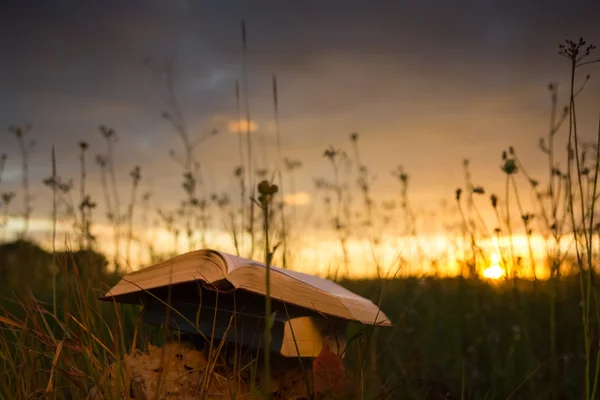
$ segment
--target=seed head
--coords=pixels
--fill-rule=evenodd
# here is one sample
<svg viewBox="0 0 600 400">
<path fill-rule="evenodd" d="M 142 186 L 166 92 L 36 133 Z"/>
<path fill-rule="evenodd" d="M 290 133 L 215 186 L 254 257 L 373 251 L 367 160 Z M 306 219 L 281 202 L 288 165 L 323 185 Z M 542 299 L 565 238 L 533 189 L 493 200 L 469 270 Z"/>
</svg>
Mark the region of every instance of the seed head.
<svg viewBox="0 0 600 400">
<path fill-rule="evenodd" d="M 498 203 L 498 197 L 494 194 L 493 193 L 490 197 L 491 203 L 494 208 L 496 208 Z"/>
</svg>

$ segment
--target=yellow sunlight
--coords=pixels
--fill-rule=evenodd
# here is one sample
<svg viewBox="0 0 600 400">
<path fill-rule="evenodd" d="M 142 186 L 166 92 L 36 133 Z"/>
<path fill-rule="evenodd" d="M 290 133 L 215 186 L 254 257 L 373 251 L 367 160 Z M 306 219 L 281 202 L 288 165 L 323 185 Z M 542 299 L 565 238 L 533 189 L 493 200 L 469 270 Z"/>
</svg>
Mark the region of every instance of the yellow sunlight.
<svg viewBox="0 0 600 400">
<path fill-rule="evenodd" d="M 492 253 L 490 259 L 491 257 L 491 263 L 488 268 L 484 270 L 483 275 L 485 278 L 494 280 L 503 277 L 505 273 L 504 269 L 499 265 L 500 261 L 500 257 L 498 253 Z"/>
</svg>

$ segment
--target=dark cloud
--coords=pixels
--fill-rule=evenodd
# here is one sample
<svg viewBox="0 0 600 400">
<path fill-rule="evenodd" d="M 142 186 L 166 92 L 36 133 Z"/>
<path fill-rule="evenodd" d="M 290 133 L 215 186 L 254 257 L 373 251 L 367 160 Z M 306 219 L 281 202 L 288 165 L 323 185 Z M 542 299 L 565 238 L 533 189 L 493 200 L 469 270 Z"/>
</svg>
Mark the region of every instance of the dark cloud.
<svg viewBox="0 0 600 400">
<path fill-rule="evenodd" d="M 365 157 L 383 173 L 400 162 L 415 172 L 415 190 L 423 196 L 450 192 L 461 181 L 460 162 L 467 155 L 483 165 L 480 176 L 496 174 L 497 166 L 489 163 L 508 144 L 524 147 L 536 164 L 536 138 L 546 130 L 547 98 L 544 85 L 551 80 L 565 81 L 566 65 L 556 52 L 558 43 L 565 38 L 583 36 L 600 44 L 597 22 L 600 15 L 599 1 L 550 2 L 546 1 L 372 1 L 239 1 L 59 1 L 55 2 L 35 1 L 3 2 L 0 8 L 0 86 L 0 126 L 31 121 L 39 144 L 31 162 L 39 164 L 39 179 L 47 165 L 47 148 L 55 144 L 67 170 L 76 168 L 75 144 L 82 139 L 90 141 L 93 149 L 103 149 L 97 126 L 102 123 L 116 127 L 122 135 L 123 169 L 140 162 L 157 183 L 180 178 L 167 153 L 179 143 L 159 114 L 166 107 L 160 79 L 141 61 L 149 56 L 157 66 L 174 59 L 177 92 L 191 129 L 198 134 L 212 127 L 216 115 L 235 116 L 234 81 L 242 76 L 240 20 L 247 21 L 252 114 L 264 128 L 271 118 L 270 79 L 276 73 L 280 81 L 285 148 L 294 157 L 308 159 L 303 188 L 310 188 L 310 179 L 326 166 L 319 157 L 323 148 L 330 144 L 345 144 L 349 132 L 360 131 L 364 137 Z M 215 181 L 235 164 L 227 156 L 236 139 L 232 135 L 216 138 L 201 155 Z M 16 154 L 15 140 L 7 133 L 0 135 L 0 149 Z M 588 89 L 590 100 L 600 87 L 594 80 Z M 381 182 L 380 192 L 390 190 Z M 446 184 L 435 184 L 441 178 Z"/>
</svg>

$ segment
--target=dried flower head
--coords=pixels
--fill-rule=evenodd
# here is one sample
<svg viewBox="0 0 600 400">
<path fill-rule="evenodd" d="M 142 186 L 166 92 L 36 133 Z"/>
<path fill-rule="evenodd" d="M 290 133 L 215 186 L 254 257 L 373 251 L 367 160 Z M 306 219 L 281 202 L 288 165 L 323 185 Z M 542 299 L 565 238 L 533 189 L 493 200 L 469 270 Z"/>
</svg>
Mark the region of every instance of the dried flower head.
<svg viewBox="0 0 600 400">
<path fill-rule="evenodd" d="M 234 171 L 234 176 L 238 178 L 243 177 L 244 172 L 244 168 L 241 166 L 237 166 Z"/>
<path fill-rule="evenodd" d="M 498 197 L 494 194 L 493 193 L 490 197 L 491 203 L 494 208 L 496 208 L 498 203 Z"/>
<path fill-rule="evenodd" d="M 329 148 L 324 151 L 323 156 L 330 159 L 333 162 L 338 154 L 340 153 L 338 149 L 337 151 L 333 146 L 330 146 Z"/>
<path fill-rule="evenodd" d="M 284 158 L 284 164 L 287 170 L 291 171 L 295 169 L 300 168 L 302 165 L 302 161 L 298 160 L 293 160 L 286 158 Z"/>
<path fill-rule="evenodd" d="M 103 137 L 108 140 L 112 140 L 117 141 L 118 139 L 116 133 L 116 131 L 112 128 L 107 127 L 103 125 L 99 126 L 99 130 Z"/>
<path fill-rule="evenodd" d="M 510 158 L 511 159 L 505 159 L 505 161 L 502 167 L 501 166 L 502 171 L 509 175 L 516 173 L 518 169 L 517 166 L 516 162 L 514 159 Z"/>
<path fill-rule="evenodd" d="M 8 206 L 14 198 L 17 195 L 13 192 L 3 192 L 1 196 L 3 204 Z"/>
<path fill-rule="evenodd" d="M 266 180 L 262 180 L 257 186 L 258 191 L 260 195 L 258 200 L 259 200 L 260 205 L 264 208 L 268 207 L 273 197 L 278 191 L 278 186 L 270 183 Z"/>
<path fill-rule="evenodd" d="M 130 175 L 134 182 L 134 184 L 137 184 L 141 179 L 141 170 L 140 166 L 135 166 L 130 173 Z"/>
<path fill-rule="evenodd" d="M 536 188 L 539 184 L 540 183 L 536 180 L 532 178 L 530 178 L 530 183 L 532 187 Z"/>
</svg>

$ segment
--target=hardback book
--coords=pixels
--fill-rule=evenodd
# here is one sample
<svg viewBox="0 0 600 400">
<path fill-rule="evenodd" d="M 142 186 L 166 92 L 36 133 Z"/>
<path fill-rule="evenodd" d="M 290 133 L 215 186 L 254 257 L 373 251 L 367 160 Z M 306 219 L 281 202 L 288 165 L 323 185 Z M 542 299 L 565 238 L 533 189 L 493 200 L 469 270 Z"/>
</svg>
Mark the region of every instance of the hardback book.
<svg viewBox="0 0 600 400">
<path fill-rule="evenodd" d="M 203 290 L 202 301 L 194 302 L 178 300 L 184 296 L 179 296 L 168 305 L 163 301 L 153 297 L 145 299 L 142 316 L 143 322 L 159 326 L 165 326 L 180 333 L 193 335 L 213 342 L 213 346 L 218 346 L 221 340 L 248 349 L 252 353 L 255 349 L 263 347 L 266 318 L 264 312 L 264 298 L 244 293 L 236 293 L 237 302 L 231 301 L 234 295 L 228 294 L 217 299 L 209 290 Z M 347 321 L 334 318 L 329 318 L 292 307 L 285 307 L 280 303 L 274 302 L 271 330 L 271 351 L 287 357 L 315 358 L 321 350 L 323 339 L 327 337 L 334 352 L 343 355 L 347 342 L 346 336 Z"/>
<path fill-rule="evenodd" d="M 266 297 L 265 264 L 211 249 L 203 249 L 182 254 L 154 265 L 129 273 L 102 297 L 101 300 L 139 304 L 148 298 L 147 294 L 159 289 L 171 288 L 171 293 L 176 293 L 181 285 L 203 285 L 214 290 L 240 290 Z M 373 302 L 350 291 L 330 280 L 299 272 L 272 266 L 270 266 L 270 295 L 272 299 L 327 317 L 357 322 L 368 325 L 391 326 L 391 321 Z"/>
</svg>

